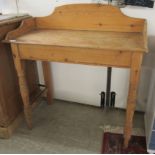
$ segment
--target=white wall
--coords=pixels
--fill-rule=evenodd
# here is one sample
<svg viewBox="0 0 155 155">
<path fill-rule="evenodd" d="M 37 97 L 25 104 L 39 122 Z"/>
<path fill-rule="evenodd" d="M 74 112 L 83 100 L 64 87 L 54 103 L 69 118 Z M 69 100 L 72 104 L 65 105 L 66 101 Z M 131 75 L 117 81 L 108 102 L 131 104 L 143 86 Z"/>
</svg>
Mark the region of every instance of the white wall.
<svg viewBox="0 0 155 155">
<path fill-rule="evenodd" d="M 67 100 L 82 103 L 94 105 L 99 106 L 100 102 L 100 98 L 99 93 L 106 90 L 106 67 L 99 67 L 79 65 L 73 65 L 57 63 L 52 63 L 53 74 L 54 78 L 54 88 L 55 98 Z M 155 49 L 155 8 L 153 9 L 137 7 L 127 7 L 122 9 L 123 12 L 128 15 L 134 17 L 146 18 L 148 21 L 149 46 L 151 53 L 145 56 L 143 64 L 139 93 L 138 98 L 138 110 L 145 109 L 145 105 L 147 100 L 149 84 L 149 81 L 151 73 L 152 64 L 153 60 L 153 49 Z M 76 3 L 81 2 L 85 3 L 94 2 L 98 2 L 98 0 L 55 0 L 32 0 L 19 0 L 19 11 L 22 13 L 28 13 L 34 16 L 45 16 L 49 14 L 53 11 L 56 6 L 61 5 L 68 3 Z M 116 106 L 123 108 L 126 106 L 126 102 L 128 90 L 129 69 L 122 69 L 114 68 L 112 76 L 112 90 L 117 92 L 117 97 Z M 2 6 L 3 13 L 7 13 L 16 12 L 16 6 L 14 2 L 9 0 L 0 0 L 0 6 Z M 41 81 L 43 81 L 42 78 L 41 71 L 40 76 Z"/>
</svg>

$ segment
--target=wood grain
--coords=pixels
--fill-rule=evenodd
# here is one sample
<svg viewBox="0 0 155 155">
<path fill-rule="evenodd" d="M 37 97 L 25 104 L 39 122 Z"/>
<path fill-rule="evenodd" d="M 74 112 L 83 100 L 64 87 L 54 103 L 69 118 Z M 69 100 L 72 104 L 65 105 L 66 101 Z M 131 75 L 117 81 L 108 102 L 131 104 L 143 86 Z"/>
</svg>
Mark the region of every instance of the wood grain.
<svg viewBox="0 0 155 155">
<path fill-rule="evenodd" d="M 8 128 L 13 121 L 17 118 L 19 113 L 23 110 L 22 105 L 22 101 L 19 89 L 18 81 L 17 76 L 14 65 L 11 49 L 9 44 L 5 44 L 1 42 L 0 45 L 0 95 L 0 127 L 3 128 Z M 37 71 L 36 62 L 32 61 L 26 61 L 25 64 L 25 72 L 28 85 L 30 94 L 30 96 L 33 95 L 39 91 L 39 88 L 37 84 L 39 83 L 38 79 L 38 75 Z M 21 18 L 16 17 L 12 20 L 6 20 L 2 22 L 0 21 L 0 41 L 2 41 L 5 37 L 7 33 L 19 27 L 21 20 L 27 18 L 27 15 L 25 18 L 25 16 Z M 3 133 L 0 133 L 0 138 L 2 137 Z"/>
<path fill-rule="evenodd" d="M 106 5 L 88 4 L 70 4 L 72 5 L 67 5 L 61 6 L 56 8 L 53 14 L 49 15 L 48 17 L 36 18 L 36 20 L 37 28 L 54 29 L 85 30 L 108 31 L 123 32 L 142 32 L 143 30 L 145 20 L 143 19 L 138 19 L 129 17 L 124 15 L 120 10 L 120 9 L 110 5 Z"/>
<path fill-rule="evenodd" d="M 120 51 L 104 50 L 93 49 L 85 48 L 75 48 L 69 47 L 49 46 L 37 45 L 25 44 L 27 45 L 22 44 L 18 44 L 19 48 L 20 54 L 21 59 L 30 60 L 52 61 L 55 62 L 74 63 L 78 64 L 97 65 L 113 66 L 122 67 L 130 67 L 131 61 L 131 51 L 124 52 Z"/>
<path fill-rule="evenodd" d="M 28 87 L 25 74 L 22 61 L 20 58 L 18 49 L 18 45 L 12 44 L 11 44 L 14 61 L 15 67 L 16 68 L 18 77 L 20 90 L 23 101 L 24 107 L 24 112 L 26 121 L 29 128 L 30 129 L 32 129 L 32 108 L 30 104 L 30 100 Z"/>
<path fill-rule="evenodd" d="M 18 23 L 15 23 L 7 25 L 0 25 L 0 40 L 3 40 L 8 32 L 13 30 L 19 27 L 20 23 L 21 22 L 16 22 Z M 1 24 L 1 20 L 0 22 Z"/>
<path fill-rule="evenodd" d="M 8 19 L 9 14 L 8 14 L 8 16 L 7 16 L 3 15 L 0 16 L 6 16 L 4 17 L 6 18 L 3 17 L 3 20 L 0 19 L 0 26 L 5 26 L 14 24 L 13 25 L 16 23 L 21 23 L 21 21 L 25 19 L 30 18 L 30 16 L 28 15 L 19 16 L 15 16 L 15 14 L 13 14 L 11 15 L 10 13 L 10 16 L 12 16 L 12 18 L 9 18 Z"/>
<path fill-rule="evenodd" d="M 44 61 L 43 60 L 42 65 L 44 78 L 45 84 L 47 88 L 47 97 L 48 103 L 49 105 L 53 103 L 53 82 L 51 66 L 50 62 Z"/>
<path fill-rule="evenodd" d="M 62 30 L 36 30 L 16 38 L 16 43 L 28 44 L 45 45 L 63 46 L 64 47 L 90 48 L 108 50 L 115 50 L 130 51 L 128 50 L 144 52 L 147 50 L 144 43 L 145 41 L 143 35 L 140 33 L 132 33 L 112 32 L 106 32 L 100 31 L 102 32 L 90 31 L 82 31 Z"/>
<path fill-rule="evenodd" d="M 136 52 L 132 54 L 132 58 L 130 74 L 129 88 L 129 92 L 128 96 L 126 116 L 126 121 L 124 131 L 124 147 L 127 147 L 128 145 L 128 143 L 131 137 L 132 133 L 133 118 L 136 105 L 137 99 L 137 92 L 140 75 L 140 71 L 142 62 L 143 55 L 142 54 L 137 52 L 136 54 Z"/>
<path fill-rule="evenodd" d="M 30 18 L 23 20 L 21 24 L 16 30 L 9 32 L 6 36 L 5 40 L 6 42 L 9 41 L 14 40 L 14 38 L 15 38 L 31 31 L 35 29 L 36 28 L 35 19 L 30 17 Z"/>
<path fill-rule="evenodd" d="M 73 4 L 59 7 L 55 9 L 54 13 L 46 17 L 32 19 L 34 24 L 24 24 L 13 33 L 8 34 L 8 38 L 16 38 L 12 43 L 13 52 L 16 58 L 14 59 L 19 77 L 21 92 L 26 111 L 30 113 L 30 109 L 26 109 L 30 104 L 28 99 L 28 95 L 25 77 L 21 62 L 21 60 L 33 60 L 50 61 L 70 63 L 93 65 L 99 65 L 131 68 L 130 82 L 130 86 L 127 107 L 126 121 L 124 133 L 124 145 L 126 148 L 131 136 L 131 132 L 134 112 L 135 110 L 136 95 L 142 58 L 144 52 L 148 51 L 147 42 L 146 19 L 138 19 L 129 17 L 125 15 L 117 8 L 113 6 L 107 5 L 85 4 Z M 28 125 L 31 125 L 31 116 L 29 113 L 25 113 Z M 46 73 L 45 75 L 51 75 Z"/>
<path fill-rule="evenodd" d="M 144 52 L 148 52 L 149 51 L 148 48 L 149 50 L 148 46 L 148 42 L 147 29 L 147 21 L 145 21 L 144 26 L 143 32 L 144 44 L 144 48 L 147 50 Z"/>
</svg>

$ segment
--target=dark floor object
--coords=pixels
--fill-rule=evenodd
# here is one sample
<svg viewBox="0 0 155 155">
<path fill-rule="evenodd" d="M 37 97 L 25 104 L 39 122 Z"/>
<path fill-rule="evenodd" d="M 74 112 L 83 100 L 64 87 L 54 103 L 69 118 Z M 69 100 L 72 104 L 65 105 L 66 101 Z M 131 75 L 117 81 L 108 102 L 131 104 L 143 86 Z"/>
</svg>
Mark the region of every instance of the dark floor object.
<svg viewBox="0 0 155 155">
<path fill-rule="evenodd" d="M 122 134 L 118 134 L 112 133 L 106 132 L 108 133 L 104 133 L 102 149 L 102 154 L 146 154 L 147 152 L 146 145 L 146 141 L 145 137 L 139 136 L 132 136 L 131 140 L 129 144 L 129 147 L 125 149 L 123 147 L 123 136 Z"/>
</svg>

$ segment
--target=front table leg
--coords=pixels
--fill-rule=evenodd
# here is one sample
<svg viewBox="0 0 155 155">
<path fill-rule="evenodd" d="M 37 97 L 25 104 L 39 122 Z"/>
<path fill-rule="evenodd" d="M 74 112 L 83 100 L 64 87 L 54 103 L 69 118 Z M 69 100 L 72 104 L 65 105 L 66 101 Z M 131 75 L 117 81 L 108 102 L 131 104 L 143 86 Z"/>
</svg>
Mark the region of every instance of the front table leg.
<svg viewBox="0 0 155 155">
<path fill-rule="evenodd" d="M 13 54 L 14 62 L 18 77 L 20 90 L 22 99 L 23 100 L 24 108 L 24 113 L 27 125 L 28 125 L 29 129 L 32 129 L 32 108 L 30 104 L 29 96 L 29 92 L 26 80 L 24 68 L 22 61 L 19 54 L 18 45 L 16 44 L 11 44 Z"/>
<path fill-rule="evenodd" d="M 139 53 L 137 52 L 138 53 L 133 53 L 131 63 L 130 79 L 129 88 L 129 92 L 127 105 L 126 120 L 124 131 L 124 147 L 127 148 L 128 146 L 129 141 L 131 137 L 132 133 L 133 118 L 136 105 L 137 92 L 139 79 L 140 75 L 140 72 L 142 60 L 143 55 L 140 51 Z"/>
</svg>

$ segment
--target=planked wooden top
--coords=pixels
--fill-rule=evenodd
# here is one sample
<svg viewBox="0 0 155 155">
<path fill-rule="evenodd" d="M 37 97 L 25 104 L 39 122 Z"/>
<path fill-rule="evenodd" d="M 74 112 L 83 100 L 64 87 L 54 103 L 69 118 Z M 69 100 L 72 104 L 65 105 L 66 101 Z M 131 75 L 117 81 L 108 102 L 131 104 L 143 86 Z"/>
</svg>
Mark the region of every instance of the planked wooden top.
<svg viewBox="0 0 155 155">
<path fill-rule="evenodd" d="M 86 48 L 103 49 L 114 50 L 131 51 L 135 51 L 146 52 L 147 50 L 144 45 L 144 39 L 141 33 L 115 32 L 106 32 L 100 31 L 102 32 L 96 31 L 82 31 L 75 30 L 77 31 L 71 30 L 48 30 L 44 29 L 46 30 L 35 30 L 23 35 L 20 37 L 16 38 L 15 42 L 18 43 L 26 44 L 47 45 L 60 46 L 67 47 Z"/>
<path fill-rule="evenodd" d="M 48 45 L 65 47 L 88 48 L 111 50 L 130 51 L 147 52 L 147 27 L 145 19 L 140 19 L 129 17 L 123 14 L 120 9 L 110 5 L 84 4 L 72 4 L 68 5 L 57 7 L 54 12 L 50 15 L 46 17 L 36 18 L 30 18 L 23 21 L 19 28 L 13 31 L 9 32 L 4 41 L 9 42 L 15 39 L 14 43 L 32 44 L 41 45 Z"/>
</svg>

